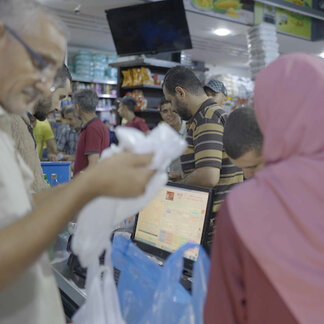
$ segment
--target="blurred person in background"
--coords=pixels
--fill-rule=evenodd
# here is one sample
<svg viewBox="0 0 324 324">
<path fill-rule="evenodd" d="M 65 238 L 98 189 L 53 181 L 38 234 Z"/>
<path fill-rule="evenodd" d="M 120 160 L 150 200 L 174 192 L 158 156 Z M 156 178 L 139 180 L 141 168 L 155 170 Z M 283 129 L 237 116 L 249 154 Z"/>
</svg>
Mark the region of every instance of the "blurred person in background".
<svg viewBox="0 0 324 324">
<path fill-rule="evenodd" d="M 224 108 L 225 105 L 228 99 L 227 90 L 225 86 L 222 81 L 211 79 L 204 87 L 204 89 L 206 93 L 209 97 L 213 98 L 220 107 Z"/>
<path fill-rule="evenodd" d="M 74 176 L 88 167 L 98 163 L 101 152 L 105 149 L 109 147 L 110 143 L 109 134 L 105 125 L 96 115 L 96 108 L 98 104 L 98 97 L 95 91 L 91 89 L 84 89 L 76 92 L 73 97 L 74 99 L 75 110 L 81 118 L 82 122 L 81 130 L 78 141 L 75 159 L 74 170 Z"/>
<path fill-rule="evenodd" d="M 13 114 L 10 115 L 11 119 L 11 129 L 12 137 L 15 143 L 15 147 L 25 162 L 32 172 L 34 177 L 33 182 L 30 188 L 32 194 L 49 188 L 48 183 L 44 179 L 39 157 L 38 155 L 37 146 L 33 133 L 33 128 L 31 119 L 36 120 L 34 116 L 29 113 L 25 113 L 21 115 Z"/>
<path fill-rule="evenodd" d="M 33 131 L 34 137 L 36 142 L 38 154 L 40 160 L 48 159 L 50 161 L 58 161 L 57 153 L 58 154 L 56 142 L 54 134 L 51 126 L 48 120 L 40 121 L 36 119 L 32 119 Z M 45 148 L 45 153 L 44 151 Z"/>
<path fill-rule="evenodd" d="M 112 144 L 116 144 L 117 146 L 118 142 L 118 141 L 114 130 L 112 125 L 110 124 L 109 120 L 105 119 L 104 121 L 103 119 L 103 122 L 107 128 L 109 135 L 110 141 L 110 145 Z"/>
<path fill-rule="evenodd" d="M 10 114 L 23 114 L 28 111 L 33 112 L 33 107 L 40 98 L 49 96 L 53 88 L 55 75 L 63 63 L 67 45 L 66 30 L 62 22 L 37 3 L 26 0 L 0 0 L 0 149 L 1 153 L 0 166 L 0 261 L 0 324 L 65 324 L 65 318 L 58 290 L 45 251 L 58 234 L 83 206 L 97 196 L 133 197 L 143 193 L 147 183 L 154 172 L 146 167 L 152 160 L 152 155 L 137 155 L 129 153 L 118 154 L 101 162 L 70 183 L 31 196 L 29 190 L 33 178 L 32 173 L 15 148 L 11 133 L 11 121 Z"/>
<path fill-rule="evenodd" d="M 74 161 L 75 159 L 76 150 L 79 136 L 82 124 L 81 118 L 73 107 L 68 107 L 64 109 L 64 117 L 67 122 L 68 127 L 63 128 L 57 143 L 57 150 L 64 156 L 60 160 Z"/>
<path fill-rule="evenodd" d="M 61 109 L 59 112 L 59 121 L 56 122 L 54 126 L 55 126 L 55 128 L 54 130 L 56 142 L 57 142 L 62 132 L 65 128 L 69 128 L 69 126 L 65 118 L 64 113 L 65 109 L 69 108 L 69 106 L 63 106 L 65 107 L 61 107 Z M 55 110 L 55 117 L 57 117 L 57 113 Z M 62 106 L 62 102 L 61 100 L 61 104 Z"/>
<path fill-rule="evenodd" d="M 51 94 L 48 97 L 39 99 L 34 110 L 34 116 L 36 119 L 33 129 L 34 136 L 36 141 L 39 157 L 41 160 L 43 157 L 43 150 L 45 146 L 47 150 L 47 154 L 45 154 L 48 160 L 53 161 L 59 160 L 57 156 L 58 152 L 55 137 L 51 126 L 47 119 L 50 113 L 61 110 L 61 102 L 71 91 L 71 84 L 72 78 L 70 73 L 66 65 L 63 65 L 61 69 L 57 72 L 56 79 L 55 88 Z"/>
<path fill-rule="evenodd" d="M 34 180 L 31 187 L 31 192 L 33 193 L 48 189 L 48 184 L 44 181 L 42 169 L 40 163 L 40 159 L 38 155 L 37 146 L 34 136 L 32 122 L 36 124 L 36 119 L 30 112 L 19 115 L 15 114 L 11 114 L 11 128 L 12 136 L 15 142 L 15 146 L 25 162 L 31 170 L 34 176 Z M 53 86 L 55 89 L 53 93 L 48 97 L 50 98 L 54 96 L 58 93 L 59 89 L 64 88 L 66 83 L 69 78 L 69 74 L 67 68 L 63 65 L 58 72 L 55 78 Z M 52 108 L 52 100 L 39 99 L 35 106 L 29 111 L 33 111 L 37 116 L 45 116 L 45 118 Z M 40 101 L 48 102 L 48 105 L 39 105 Z M 53 155 L 54 157 L 54 161 L 57 157 Z M 52 151 L 55 155 L 55 150 Z"/>
<path fill-rule="evenodd" d="M 49 115 L 50 114 L 56 111 L 61 111 L 61 101 L 71 93 L 71 89 L 72 77 L 65 63 L 59 70 L 55 78 L 55 82 L 50 95 L 46 97 L 39 99 L 34 110 L 34 115 L 38 121 L 42 121 L 46 120 Z"/>
<path fill-rule="evenodd" d="M 187 132 L 186 127 L 186 122 L 180 118 L 180 116 L 173 110 L 171 106 L 171 102 L 166 100 L 165 98 L 162 98 L 159 105 L 160 113 L 163 120 L 165 122 L 171 127 L 185 140 Z M 182 176 L 181 160 L 178 158 L 172 162 L 169 167 L 169 179 L 175 181 L 180 180 Z"/>
<path fill-rule="evenodd" d="M 245 108 L 238 108 L 230 114 L 225 124 L 223 140 L 224 144 L 224 148 L 233 163 L 238 167 L 242 169 L 245 179 L 252 177 L 258 171 L 262 169 L 264 165 L 263 161 L 262 152 L 263 137 L 258 125 L 255 114 L 253 109 L 247 107 Z"/>
<path fill-rule="evenodd" d="M 318 324 L 323 323 L 324 313 L 323 303 L 324 299 L 324 261 L 324 220 L 323 216 L 324 204 L 324 142 L 320 135 L 323 131 L 324 113 L 323 107 L 324 61 L 317 57 L 305 54 L 290 54 L 282 56 L 260 71 L 255 80 L 254 103 L 255 112 L 263 137 L 263 146 L 262 155 L 265 166 L 248 181 L 236 187 L 227 197 L 220 211 L 212 249 L 210 275 L 204 313 L 204 323 L 209 324 L 288 324 L 307 323 Z"/>
<path fill-rule="evenodd" d="M 142 118 L 135 116 L 134 110 L 137 103 L 135 99 L 134 98 L 129 96 L 122 97 L 124 98 L 119 99 L 119 107 L 118 112 L 121 118 L 125 119 L 128 122 L 123 126 L 128 127 L 132 127 L 137 129 L 145 133 L 149 133 L 149 128 L 145 121 Z"/>
</svg>

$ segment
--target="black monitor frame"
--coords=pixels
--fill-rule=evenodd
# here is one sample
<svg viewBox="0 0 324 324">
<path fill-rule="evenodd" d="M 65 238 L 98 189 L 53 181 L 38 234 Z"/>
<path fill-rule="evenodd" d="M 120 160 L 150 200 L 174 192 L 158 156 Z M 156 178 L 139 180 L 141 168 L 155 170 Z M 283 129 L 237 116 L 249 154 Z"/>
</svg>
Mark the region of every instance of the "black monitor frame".
<svg viewBox="0 0 324 324">
<path fill-rule="evenodd" d="M 111 32 L 112 36 L 116 49 L 117 54 L 120 56 L 138 55 L 145 54 L 156 54 L 166 52 L 178 52 L 182 50 L 188 49 L 192 49 L 192 43 L 189 30 L 188 23 L 185 12 L 185 8 L 182 0 L 164 0 L 162 1 L 155 1 L 137 5 L 127 6 L 105 10 L 106 16 Z M 183 11 L 184 16 L 183 18 L 186 24 L 183 26 L 183 30 L 184 30 L 187 37 L 186 41 L 187 46 L 183 47 L 172 47 L 156 49 L 152 50 L 144 49 L 142 51 L 134 50 L 130 50 L 126 52 L 125 50 L 121 51 L 119 50 L 117 45 L 118 41 L 116 36 L 113 31 L 114 27 L 110 17 L 119 17 L 120 20 L 123 21 L 123 14 L 127 13 L 127 11 L 139 12 L 146 9 L 148 11 L 149 8 L 160 6 L 164 1 L 166 6 L 168 2 L 174 6 L 177 1 L 179 5 Z"/>
<path fill-rule="evenodd" d="M 168 182 L 167 186 L 178 188 L 188 189 L 206 192 L 210 194 L 209 195 L 206 210 L 205 218 L 204 222 L 202 235 L 200 244 L 205 248 L 207 247 L 208 231 L 211 219 L 213 215 L 213 210 L 212 212 L 213 204 L 213 188 L 209 188 L 196 186 L 172 182 Z M 136 217 L 133 231 L 131 237 L 132 241 L 142 250 L 160 259 L 165 260 L 171 253 L 167 251 L 161 249 L 150 245 L 141 241 L 136 240 L 135 236 L 139 214 L 137 214 Z M 193 267 L 194 261 L 184 257 L 184 269 L 191 271 Z"/>
</svg>

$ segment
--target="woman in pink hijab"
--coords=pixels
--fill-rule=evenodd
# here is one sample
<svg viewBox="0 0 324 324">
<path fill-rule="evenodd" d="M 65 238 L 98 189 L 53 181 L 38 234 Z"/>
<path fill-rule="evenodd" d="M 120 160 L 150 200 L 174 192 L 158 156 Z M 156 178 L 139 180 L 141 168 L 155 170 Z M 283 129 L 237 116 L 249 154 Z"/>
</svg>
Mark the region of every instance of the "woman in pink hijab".
<svg viewBox="0 0 324 324">
<path fill-rule="evenodd" d="M 256 80 L 254 103 L 257 119 L 264 136 L 263 157 L 266 162 L 266 167 L 257 173 L 254 178 L 235 188 L 228 196 L 219 213 L 213 245 L 209 283 L 204 315 L 205 323 L 222 324 L 242 323 L 255 324 L 289 324 L 293 323 L 324 324 L 324 60 L 304 54 L 293 54 L 281 57 L 259 73 Z"/>
</svg>

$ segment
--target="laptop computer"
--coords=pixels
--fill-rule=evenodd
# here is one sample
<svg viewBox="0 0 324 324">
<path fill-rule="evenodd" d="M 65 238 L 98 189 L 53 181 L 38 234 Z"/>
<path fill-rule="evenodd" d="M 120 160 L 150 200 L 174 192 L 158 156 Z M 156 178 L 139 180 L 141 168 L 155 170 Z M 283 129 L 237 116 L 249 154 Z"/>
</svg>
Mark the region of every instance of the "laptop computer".
<svg viewBox="0 0 324 324">
<path fill-rule="evenodd" d="M 167 256 L 174 251 L 187 242 L 191 242 L 199 244 L 206 248 L 207 246 L 210 229 L 210 222 L 212 218 L 212 189 L 169 182 L 160 192 L 136 217 L 134 228 L 132 235 L 132 239 L 137 246 L 156 260 L 162 265 Z M 198 249 L 190 249 L 184 256 L 184 274 L 190 278 L 193 265 L 198 256 Z"/>
</svg>

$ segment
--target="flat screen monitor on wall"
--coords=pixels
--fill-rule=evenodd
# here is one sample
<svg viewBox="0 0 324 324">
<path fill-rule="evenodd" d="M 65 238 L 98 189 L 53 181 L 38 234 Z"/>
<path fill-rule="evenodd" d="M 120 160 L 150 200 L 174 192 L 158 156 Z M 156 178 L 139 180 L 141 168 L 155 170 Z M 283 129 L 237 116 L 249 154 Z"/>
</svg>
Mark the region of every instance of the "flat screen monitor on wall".
<svg viewBox="0 0 324 324">
<path fill-rule="evenodd" d="M 125 55 L 144 54 L 149 53 L 154 54 L 162 52 L 174 52 L 192 48 L 188 25 L 183 4 L 183 0 L 166 0 L 136 5 L 106 10 L 106 14 L 116 49 L 118 55 Z"/>
</svg>

